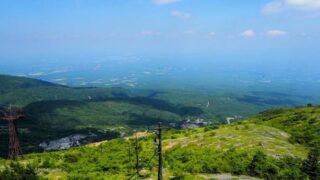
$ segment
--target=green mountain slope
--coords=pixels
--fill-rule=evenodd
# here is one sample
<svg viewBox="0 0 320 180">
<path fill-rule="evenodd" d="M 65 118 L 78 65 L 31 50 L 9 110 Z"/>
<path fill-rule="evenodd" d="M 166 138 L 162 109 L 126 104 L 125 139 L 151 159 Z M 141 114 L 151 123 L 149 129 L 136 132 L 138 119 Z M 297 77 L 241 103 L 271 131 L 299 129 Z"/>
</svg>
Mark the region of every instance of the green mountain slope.
<svg viewBox="0 0 320 180">
<path fill-rule="evenodd" d="M 284 109 L 264 112 L 249 120 L 227 125 L 185 130 L 169 130 L 164 132 L 163 139 L 165 178 L 186 179 L 207 179 L 211 177 L 224 177 L 226 172 L 236 175 L 243 175 L 252 176 L 264 179 L 306 179 L 307 177 L 302 168 L 304 160 L 307 156 L 311 143 L 318 141 L 316 136 L 319 128 L 320 107 L 306 107 L 302 108 Z M 64 179 L 126 179 L 135 174 L 135 168 L 134 141 L 129 138 L 122 138 L 109 141 L 57 152 L 49 152 L 38 154 L 29 154 L 19 161 L 33 166 L 39 176 L 51 179 L 59 178 Z M 152 158 L 155 152 L 155 148 L 153 140 L 153 134 L 145 133 L 140 133 L 140 159 L 142 179 L 150 177 L 156 177 L 156 170 L 157 158 Z M 293 118 L 296 113 L 308 118 L 297 120 Z M 312 129 L 309 133 L 300 134 L 306 129 Z M 296 139 L 302 139 L 312 137 L 309 141 L 301 141 Z M 303 124 L 305 129 L 299 130 Z M 7 164 L 8 161 L 1 161 Z"/>
<path fill-rule="evenodd" d="M 24 106 L 30 103 L 39 101 L 50 100 L 79 100 L 98 99 L 116 96 L 125 96 L 129 93 L 123 89 L 117 88 L 73 88 L 59 85 L 39 80 L 32 79 L 28 78 L 11 76 L 5 75 L 0 75 L 0 104 L 13 104 L 17 106 Z"/>
<path fill-rule="evenodd" d="M 119 136 L 120 132 L 130 133 L 135 129 L 140 129 L 155 124 L 159 121 L 166 123 L 177 122 L 182 120 L 185 116 L 192 117 L 197 116 L 203 113 L 201 109 L 196 107 L 174 104 L 164 100 L 156 99 L 149 97 L 142 97 L 134 96 L 129 92 L 120 88 L 73 88 L 54 84 L 34 79 L 0 75 L 0 83 L 4 85 L 0 87 L 0 104 L 12 104 L 22 106 L 25 114 L 25 118 L 19 122 L 19 126 L 20 137 L 24 152 L 28 152 L 38 150 L 38 145 L 42 142 L 57 139 L 76 134 L 90 134 L 99 135 L 94 140 L 109 139 Z M 0 121 L 0 156 L 5 157 L 8 141 L 5 121 Z"/>
<path fill-rule="evenodd" d="M 282 129 L 286 132 L 291 134 L 290 141 L 293 142 L 307 145 L 313 147 L 315 146 L 320 147 L 320 107 L 299 107 L 301 108 L 287 109 L 278 109 L 266 111 L 261 113 L 255 117 L 250 120 L 256 122 L 254 123 L 262 124 L 270 126 L 277 128 Z"/>
<path fill-rule="evenodd" d="M 204 129 L 203 132 L 199 131 L 194 131 L 196 132 L 191 134 L 188 131 L 187 134 L 177 135 L 173 135 L 173 139 L 166 140 L 164 143 L 165 145 L 165 149 L 170 149 L 176 147 L 176 146 L 185 147 L 191 146 L 205 148 L 218 151 L 227 151 L 231 149 L 236 149 L 240 151 L 249 151 L 254 152 L 261 148 L 268 155 L 275 157 L 279 157 L 287 155 L 295 157 L 305 158 L 306 148 L 303 146 L 295 144 L 290 144 L 289 139 L 290 135 L 279 129 L 273 128 L 268 126 L 253 124 L 255 123 L 246 123 L 239 125 L 232 125 L 222 126 L 218 129 L 213 131 Z"/>
<path fill-rule="evenodd" d="M 105 135 L 110 135 L 110 137 L 102 137 L 108 139 L 119 136 L 119 132 L 129 134 L 135 129 L 146 129 L 148 126 L 153 125 L 160 121 L 164 122 L 164 124 L 168 124 L 172 122 L 178 122 L 182 120 L 184 115 L 193 115 L 194 111 L 193 108 L 183 107 L 171 105 L 173 110 L 166 110 L 167 105 L 164 107 L 154 104 L 157 102 L 161 105 L 162 101 L 156 101 L 147 99 L 141 100 L 141 98 L 130 98 L 120 99 L 116 98 L 102 101 L 68 101 L 64 100 L 58 101 L 43 101 L 30 104 L 24 108 L 26 114 L 26 118 L 22 120 L 19 125 L 20 131 L 20 137 L 24 151 L 37 150 L 39 144 L 44 141 L 53 140 L 75 134 L 96 134 L 101 131 L 114 133 Z M 148 104 L 151 101 L 153 105 Z"/>
</svg>

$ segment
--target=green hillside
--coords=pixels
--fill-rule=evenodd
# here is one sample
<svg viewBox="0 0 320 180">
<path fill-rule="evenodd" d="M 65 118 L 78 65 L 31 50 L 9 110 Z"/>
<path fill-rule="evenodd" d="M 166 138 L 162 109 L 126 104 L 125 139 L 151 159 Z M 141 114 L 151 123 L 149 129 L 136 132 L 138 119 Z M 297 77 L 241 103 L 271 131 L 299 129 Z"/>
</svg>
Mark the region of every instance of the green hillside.
<svg viewBox="0 0 320 180">
<path fill-rule="evenodd" d="M 320 147 L 320 107 L 299 107 L 301 108 L 287 109 L 276 109 L 263 112 L 250 120 L 258 124 L 262 124 L 270 126 L 277 128 L 282 129 L 286 132 L 292 135 L 289 140 L 294 143 L 304 144 L 311 147 Z"/>
<path fill-rule="evenodd" d="M 281 107 L 292 106 L 316 102 L 315 100 L 309 97 L 273 92 L 251 91 L 253 92 L 239 91 L 236 93 L 230 93 L 234 91 L 221 89 L 209 92 L 201 89 L 197 90 L 185 89 L 177 89 L 147 90 L 135 89 L 131 91 L 121 88 L 94 88 L 90 87 L 82 88 L 69 87 L 38 80 L 22 77 L 4 75 L 0 75 L 0 104 L 13 104 L 19 106 L 25 106 L 35 102 L 64 100 L 79 101 L 102 101 L 114 97 L 120 98 L 133 97 L 144 97 L 150 99 L 158 99 L 172 104 L 198 108 L 205 112 L 198 117 L 217 122 L 224 122 L 226 117 L 240 116 L 245 118 L 253 115 L 257 113 L 273 107 Z M 168 105 L 167 109 L 171 109 L 173 107 Z"/>
<path fill-rule="evenodd" d="M 131 99 L 127 98 L 123 100 L 119 99 L 112 99 L 99 102 L 91 101 L 69 101 L 65 100 L 55 101 L 43 101 L 30 104 L 24 108 L 27 117 L 19 122 L 19 126 L 20 138 L 22 142 L 22 146 L 25 152 L 37 150 L 40 143 L 49 140 L 53 140 L 75 134 L 88 134 L 93 133 L 100 136 L 95 140 L 108 139 L 118 137 L 120 132 L 130 134 L 135 129 L 146 129 L 148 126 L 156 124 L 158 121 L 162 121 L 166 124 L 181 121 L 185 115 L 194 115 L 202 112 L 190 107 L 177 106 L 170 104 L 162 107 L 162 101 L 156 101 L 145 99 L 143 100 L 135 98 Z M 7 142 L 7 131 L 1 132 L 1 149 L 2 156 L 6 156 Z M 166 110 L 166 106 L 172 106 L 172 110 Z M 99 132 L 101 129 L 105 132 L 102 137 Z M 4 120 L 0 125 L 6 126 Z M 149 104 L 150 100 L 153 104 Z"/>
<path fill-rule="evenodd" d="M 135 129 L 145 129 L 149 126 L 161 121 L 167 124 L 174 122 L 178 122 L 182 120 L 184 116 L 194 116 L 201 112 L 196 108 L 173 105 L 163 101 L 140 98 L 114 98 L 109 100 L 97 101 L 68 101 L 64 100 L 58 101 L 43 101 L 30 104 L 24 108 L 27 115 L 25 119 L 21 121 L 19 125 L 20 129 L 20 135 L 25 151 L 36 150 L 38 145 L 43 141 L 52 140 L 74 134 L 78 133 L 83 134 L 87 134 L 92 133 L 97 134 L 98 131 L 102 130 L 106 132 L 110 132 L 110 137 L 103 137 L 108 139 L 113 138 L 118 136 L 120 132 L 129 134 Z M 172 109 L 167 109 L 168 107 L 172 107 Z"/>
<path fill-rule="evenodd" d="M 78 100 L 99 99 L 116 96 L 125 96 L 129 93 L 123 89 L 117 88 L 108 88 L 110 89 L 102 88 L 73 88 L 59 85 L 51 83 L 44 81 L 27 78 L 21 77 L 12 76 L 4 75 L 0 75 L 0 104 L 13 104 L 17 106 L 24 106 L 30 103 L 39 101 L 50 100 Z"/>
<path fill-rule="evenodd" d="M 38 152 L 40 142 L 52 140 L 76 134 L 94 135 L 82 143 L 87 143 L 105 140 L 110 141 L 63 151 L 27 155 L 24 160 L 20 160 L 24 166 L 27 164 L 32 165 L 23 172 L 24 167 L 10 165 L 14 169 L 22 169 L 18 174 L 32 172 L 35 168 L 37 176 L 52 179 L 99 179 L 99 177 L 108 177 L 108 179 L 126 179 L 134 173 L 135 159 L 133 153 L 133 142 L 129 139 L 114 139 L 124 133 L 129 136 L 135 130 L 142 131 L 160 121 L 167 125 L 189 119 L 195 120 L 199 118 L 216 123 L 225 121 L 225 117 L 240 115 L 247 117 L 258 111 L 275 106 L 279 102 L 275 99 L 270 99 L 267 95 L 256 104 L 251 103 L 252 98 L 240 99 L 235 95 L 216 95 L 196 94 L 186 91 L 182 92 L 174 91 L 165 92 L 149 91 L 133 93 L 120 88 L 74 88 L 26 78 L 7 76 L 0 76 L 0 82 L 5 85 L 0 87 L 0 104 L 15 104 L 23 107 L 26 117 L 19 122 L 19 133 L 24 153 Z M 180 179 L 208 179 L 231 176 L 246 179 L 256 177 L 266 179 L 303 179 L 307 176 L 301 168 L 304 161 L 308 156 L 309 149 L 319 146 L 320 118 L 320 107 L 302 107 L 289 109 L 278 109 L 265 111 L 248 120 L 231 124 L 188 130 L 171 130 L 164 133 L 165 176 Z M 147 134 L 141 141 L 141 153 L 142 174 L 145 178 L 156 176 L 156 158 L 150 159 L 154 153 L 153 134 Z M 0 121 L 0 156 L 5 157 L 7 153 L 7 131 L 2 131 L 6 125 L 5 121 Z M 0 171 L 9 170 L 2 165 Z M 0 161 L 7 164 L 9 161 Z M 11 174 L 7 171 L 3 174 Z"/>
<path fill-rule="evenodd" d="M 229 172 L 236 178 L 248 179 L 252 177 L 267 179 L 307 179 L 307 171 L 305 171 L 305 164 L 311 146 L 318 142 L 318 138 L 320 115 L 320 107 L 302 107 L 304 108 L 282 109 L 264 112 L 249 120 L 233 124 L 186 130 L 169 130 L 165 132 L 163 145 L 164 155 L 164 173 L 166 179 L 209 179 L 227 176 Z M 50 152 L 26 155 L 24 159 L 18 161 L 25 165 L 29 163 L 29 174 L 35 170 L 37 176 L 50 179 L 127 179 L 134 174 L 135 161 L 133 140 L 129 138 L 121 138 L 109 141 L 57 152 Z M 140 147 L 141 179 L 156 178 L 157 158 L 152 158 L 155 152 L 155 147 L 153 143 L 153 134 L 147 133 L 140 133 Z M 299 114 L 305 118 L 292 118 Z M 309 130 L 304 134 L 300 132 L 305 130 Z M 316 171 L 320 173 L 320 167 Z M 7 160 L 2 163 L 9 163 Z"/>
<path fill-rule="evenodd" d="M 193 117 L 195 118 L 203 113 L 201 108 L 176 104 L 164 100 L 147 97 L 134 96 L 130 92 L 120 88 L 73 88 L 54 84 L 38 80 L 19 77 L 0 75 L 0 83 L 5 85 L 0 87 L 0 104 L 12 104 L 22 106 L 25 114 L 25 118 L 19 122 L 19 134 L 24 152 L 39 150 L 38 145 L 45 141 L 53 140 L 75 134 L 91 134 L 98 135 L 93 141 L 118 137 L 122 133 L 130 133 L 135 129 L 144 129 L 148 126 L 155 124 L 159 121 L 166 123 L 176 122 L 180 121 L 186 117 Z M 0 156 L 5 157 L 8 141 L 5 121 L 0 121 Z"/>
</svg>

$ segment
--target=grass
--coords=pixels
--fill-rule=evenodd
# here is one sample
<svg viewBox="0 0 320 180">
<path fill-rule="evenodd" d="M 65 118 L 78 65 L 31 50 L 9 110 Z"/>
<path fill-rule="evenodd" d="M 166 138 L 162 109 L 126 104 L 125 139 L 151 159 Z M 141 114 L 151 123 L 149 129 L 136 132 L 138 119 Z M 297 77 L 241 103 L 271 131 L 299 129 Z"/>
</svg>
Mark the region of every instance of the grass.
<svg viewBox="0 0 320 180">
<path fill-rule="evenodd" d="M 258 125 L 251 123 L 246 123 L 246 124 L 227 126 L 223 126 L 218 129 L 214 130 L 207 131 L 203 128 L 199 129 L 195 132 L 189 133 L 188 130 L 185 132 L 181 132 L 182 135 L 175 137 L 175 135 L 172 135 L 174 139 L 169 139 L 164 141 L 164 148 L 169 149 L 179 145 L 182 149 L 189 146 L 198 146 L 202 148 L 210 148 L 214 150 L 221 151 L 225 152 L 231 149 L 244 150 L 254 152 L 259 149 L 263 150 L 263 152 L 270 156 L 275 157 L 279 157 L 287 155 L 300 158 L 305 158 L 309 149 L 301 145 L 295 144 L 290 144 L 289 139 L 290 135 L 285 132 L 275 128 L 267 126 L 262 125 Z"/>
<path fill-rule="evenodd" d="M 276 109 L 267 111 L 259 114 L 251 119 L 253 122 L 270 126 L 277 128 L 282 129 L 286 132 L 292 135 L 290 141 L 297 143 L 304 144 L 310 146 L 320 146 L 320 107 L 298 107 L 300 108 L 282 109 Z"/>
<path fill-rule="evenodd" d="M 252 175 L 248 169 L 258 151 L 266 155 L 266 160 L 259 163 L 265 163 L 267 170 L 262 170 L 265 174 L 253 175 L 264 179 L 268 177 L 279 178 L 283 178 L 304 177 L 299 169 L 302 160 L 306 158 L 309 150 L 308 144 L 300 144 L 291 139 L 300 131 L 293 131 L 293 129 L 301 126 L 294 123 L 282 128 L 279 126 L 284 122 L 293 121 L 289 115 L 285 121 L 286 115 L 294 114 L 298 112 L 311 117 L 320 114 L 318 106 L 311 108 L 302 108 L 286 109 L 265 112 L 247 121 L 225 125 L 185 130 L 169 130 L 164 132 L 163 136 L 164 166 L 165 177 L 179 177 L 182 179 L 206 179 L 230 176 L 228 173 L 232 173 L 234 178 L 250 178 L 242 175 Z M 134 141 L 130 137 L 115 139 L 93 145 L 84 146 L 63 151 L 28 154 L 21 162 L 33 165 L 40 177 L 51 179 L 83 179 L 87 178 L 92 179 L 102 179 L 106 176 L 109 179 L 126 179 L 135 173 Z M 152 159 L 148 164 L 155 151 L 155 147 L 153 143 L 153 134 L 149 133 L 141 133 L 139 144 L 140 154 L 143 178 L 147 179 L 156 177 L 156 170 L 157 158 Z M 310 120 L 309 118 L 301 120 L 300 124 Z M 285 118 L 281 121 L 272 118 L 280 118 Z M 311 126 L 308 122 L 306 125 Z"/>
</svg>

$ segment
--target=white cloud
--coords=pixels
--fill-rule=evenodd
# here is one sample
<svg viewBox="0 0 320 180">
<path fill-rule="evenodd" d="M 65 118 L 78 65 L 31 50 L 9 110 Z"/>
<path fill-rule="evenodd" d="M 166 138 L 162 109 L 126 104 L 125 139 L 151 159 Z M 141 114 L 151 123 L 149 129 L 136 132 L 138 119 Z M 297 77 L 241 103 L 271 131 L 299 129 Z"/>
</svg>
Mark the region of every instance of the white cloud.
<svg viewBox="0 0 320 180">
<path fill-rule="evenodd" d="M 299 9 L 302 10 L 320 10 L 320 0 L 285 0 L 285 2 L 287 5 L 292 7 L 293 8 Z"/>
<path fill-rule="evenodd" d="M 241 34 L 243 37 L 247 37 L 250 38 L 255 37 L 256 34 L 254 30 L 248 29 L 250 30 L 247 30 L 241 33 Z"/>
<path fill-rule="evenodd" d="M 43 72 L 33 72 L 35 73 L 30 73 L 27 75 L 32 76 L 41 76 L 46 74 Z"/>
<path fill-rule="evenodd" d="M 157 5 L 165 5 L 173 3 L 180 1 L 181 0 L 153 0 L 153 3 Z"/>
<path fill-rule="evenodd" d="M 267 4 L 263 7 L 262 12 L 265 14 L 274 14 L 279 13 L 283 10 L 283 6 L 284 7 L 282 2 L 278 1 L 274 1 L 276 2 L 271 2 Z"/>
<path fill-rule="evenodd" d="M 183 19 L 189 19 L 193 16 L 189 13 L 180 11 L 172 11 L 171 14 L 171 16 Z"/>
<path fill-rule="evenodd" d="M 262 8 L 262 12 L 266 14 L 274 14 L 279 13 L 285 11 L 291 10 L 298 11 L 320 11 L 320 0 L 275 0 L 273 1 L 268 3 Z"/>
<path fill-rule="evenodd" d="M 268 36 L 275 37 L 283 36 L 287 35 L 287 32 L 286 31 L 278 30 L 270 30 L 266 33 Z"/>
</svg>

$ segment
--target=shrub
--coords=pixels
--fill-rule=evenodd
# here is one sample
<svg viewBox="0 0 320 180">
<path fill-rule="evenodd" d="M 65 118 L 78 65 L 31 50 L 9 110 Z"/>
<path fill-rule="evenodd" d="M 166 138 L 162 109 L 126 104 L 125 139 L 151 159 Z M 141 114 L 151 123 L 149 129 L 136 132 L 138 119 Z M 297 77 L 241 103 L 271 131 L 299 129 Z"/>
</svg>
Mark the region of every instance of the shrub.
<svg viewBox="0 0 320 180">
<path fill-rule="evenodd" d="M 0 180 L 37 180 L 38 178 L 33 167 L 32 168 L 29 164 L 25 166 L 20 164 L 20 163 L 15 162 L 11 162 L 7 167 L 6 165 L 4 171 L 0 171 Z"/>
<path fill-rule="evenodd" d="M 302 169 L 303 172 L 308 175 L 308 177 L 312 180 L 316 180 L 320 179 L 320 153 L 318 148 L 312 148 L 309 153 L 308 156 L 308 158 L 303 162 Z"/>
<path fill-rule="evenodd" d="M 249 175 L 260 177 L 268 179 L 272 179 L 277 178 L 272 176 L 276 176 L 278 173 L 278 169 L 275 165 L 268 161 L 267 156 L 261 151 L 257 151 L 254 156 L 251 162 L 247 168 L 247 171 Z"/>
<path fill-rule="evenodd" d="M 64 157 L 64 161 L 68 163 L 74 163 L 78 162 L 78 156 L 75 154 L 65 154 Z"/>
</svg>

